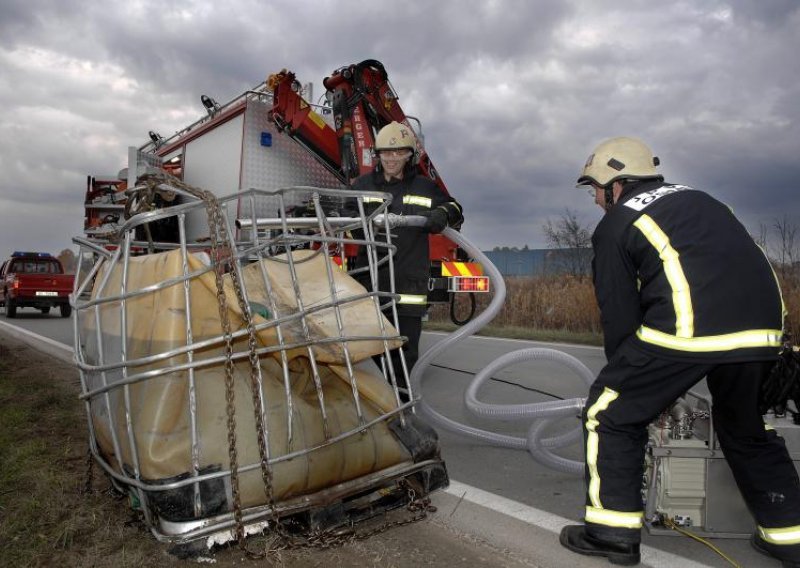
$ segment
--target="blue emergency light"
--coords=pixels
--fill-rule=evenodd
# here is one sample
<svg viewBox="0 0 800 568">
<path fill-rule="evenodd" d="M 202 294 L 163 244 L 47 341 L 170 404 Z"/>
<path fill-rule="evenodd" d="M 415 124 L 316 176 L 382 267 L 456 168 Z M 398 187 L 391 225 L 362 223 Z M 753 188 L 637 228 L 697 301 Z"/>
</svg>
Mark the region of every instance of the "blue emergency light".
<svg viewBox="0 0 800 568">
<path fill-rule="evenodd" d="M 53 256 L 49 253 L 41 252 L 29 252 L 15 251 L 12 255 L 13 258 L 26 257 L 50 258 Z"/>
</svg>

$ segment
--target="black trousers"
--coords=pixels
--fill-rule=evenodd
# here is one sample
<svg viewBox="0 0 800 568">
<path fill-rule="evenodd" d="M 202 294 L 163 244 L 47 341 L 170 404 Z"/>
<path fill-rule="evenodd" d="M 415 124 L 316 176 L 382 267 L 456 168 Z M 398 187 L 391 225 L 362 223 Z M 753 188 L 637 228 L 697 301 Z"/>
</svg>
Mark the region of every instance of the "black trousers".
<svg viewBox="0 0 800 568">
<path fill-rule="evenodd" d="M 700 364 L 676 362 L 652 357 L 625 343 L 598 376 L 592 387 L 583 413 L 587 461 L 586 527 L 588 533 L 600 538 L 622 542 L 639 542 L 643 508 L 641 490 L 648 425 L 675 400 L 706 376 L 712 398 L 712 419 L 721 447 L 741 493 L 760 528 L 773 533 L 800 533 L 800 480 L 783 441 L 773 430 L 767 430 L 757 407 L 760 382 L 766 377 L 774 363 L 770 361 L 723 364 Z M 780 543 L 788 555 L 800 557 L 800 541 Z"/>
<path fill-rule="evenodd" d="M 401 350 L 405 359 L 407 369 L 409 376 L 419 356 L 419 344 L 422 327 L 422 316 L 414 316 L 398 314 L 398 321 L 394 323 L 392 315 L 386 314 L 398 330 L 400 334 L 408 338 L 401 348 L 390 351 L 391 363 L 394 372 L 398 387 L 404 390 L 408 388 L 407 378 L 403 368 L 400 354 Z M 406 393 L 401 390 L 400 395 L 401 401 L 408 402 L 410 399 Z M 381 368 L 383 356 L 375 356 L 373 361 Z M 391 381 L 389 372 L 387 368 L 387 379 Z"/>
</svg>

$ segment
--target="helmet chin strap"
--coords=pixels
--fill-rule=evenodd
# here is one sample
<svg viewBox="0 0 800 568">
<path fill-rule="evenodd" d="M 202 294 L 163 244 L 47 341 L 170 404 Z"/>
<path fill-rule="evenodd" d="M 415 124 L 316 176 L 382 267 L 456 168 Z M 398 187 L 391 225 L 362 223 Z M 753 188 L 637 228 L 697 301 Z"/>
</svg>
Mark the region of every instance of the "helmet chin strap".
<svg viewBox="0 0 800 568">
<path fill-rule="evenodd" d="M 613 188 L 613 184 L 610 184 L 606 186 L 605 185 L 604 190 L 605 208 L 606 212 L 610 211 L 614 205 Z"/>
</svg>

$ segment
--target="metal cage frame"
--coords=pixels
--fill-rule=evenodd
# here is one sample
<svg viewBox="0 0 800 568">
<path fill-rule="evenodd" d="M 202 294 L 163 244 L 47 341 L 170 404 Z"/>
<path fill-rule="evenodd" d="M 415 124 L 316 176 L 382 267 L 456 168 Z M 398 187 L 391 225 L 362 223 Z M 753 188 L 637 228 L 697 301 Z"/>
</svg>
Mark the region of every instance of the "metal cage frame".
<svg viewBox="0 0 800 568">
<path fill-rule="evenodd" d="M 235 330 L 228 339 L 222 335 L 197 342 L 193 337 L 189 290 L 192 281 L 207 273 L 222 269 L 220 259 L 213 259 L 201 270 L 189 270 L 188 256 L 208 249 L 208 242 L 187 241 L 186 224 L 207 204 L 167 181 L 159 186 L 180 196 L 178 205 L 137 214 L 122 224 L 113 242 L 100 242 L 78 237 L 72 240 L 81 247 L 80 259 L 88 254 L 96 259 L 91 267 L 78 265 L 72 302 L 76 362 L 80 372 L 81 398 L 86 405 L 90 450 L 94 460 L 143 513 L 145 522 L 158 540 L 183 543 L 221 533 L 233 536 L 236 522 L 230 510 L 208 517 L 202 516 L 201 495 L 208 484 L 221 481 L 229 493 L 232 470 L 226 467 L 212 472 L 200 471 L 194 373 L 201 367 L 226 364 L 226 356 L 196 357 L 197 353 L 247 336 L 248 329 Z M 256 347 L 257 356 L 280 357 L 287 408 L 287 447 L 291 447 L 293 403 L 286 351 L 305 348 L 313 371 L 318 403 L 324 421 L 325 443 L 268 458 L 268 467 L 303 456 L 362 433 L 382 422 L 392 422 L 405 432 L 417 432 L 421 421 L 414 415 L 413 402 L 403 403 L 397 386 L 402 382 L 410 387 L 405 359 L 401 356 L 404 378 L 396 377 L 389 356 L 390 342 L 403 338 L 382 326 L 379 336 L 349 336 L 343 327 L 341 309 L 347 303 L 370 298 L 377 316 L 388 311 L 397 322 L 391 218 L 387 213 L 390 194 L 309 187 L 294 187 L 271 191 L 251 189 L 216 199 L 224 218 L 224 231 L 231 246 L 231 258 L 237 271 L 255 261 L 283 257 L 293 280 L 298 309 L 293 313 L 280 314 L 274 303 L 269 307 L 275 318 L 254 327 L 258 331 L 273 327 L 279 340 L 277 345 Z M 142 477 L 131 415 L 130 387 L 134 384 L 172 373 L 182 373 L 188 383 L 192 470 L 184 478 L 156 484 Z M 257 531 L 279 517 L 329 507 L 373 491 L 384 494 L 399 489 L 398 480 L 416 477 L 416 485 L 424 492 L 447 485 L 447 473 L 437 451 L 320 491 L 242 510 L 242 522 Z M 129 360 L 126 336 L 126 305 L 132 298 L 182 285 L 187 328 L 185 346 Z M 341 347 L 359 423 L 356 428 L 333 434 L 327 424 L 326 407 L 312 347 L 321 340 L 309 337 L 307 319 L 320 309 L 333 309 L 339 336 L 325 339 Z M 312 254 L 344 255 L 345 244 L 367 247 L 368 266 L 348 271 L 352 274 L 367 272 L 373 288 L 356 297 L 337 298 L 332 262 L 325 263 L 331 301 L 318 306 L 306 302 L 297 281 L 295 250 L 313 250 Z M 379 371 L 392 387 L 396 407 L 370 421 L 364 416 L 349 349 L 354 342 L 378 340 L 384 344 Z M 182 274 L 143 289 L 128 289 L 127 280 L 135 250 L 160 251 L 181 250 Z M 195 519 L 175 521 L 161 516 L 153 504 L 153 496 L 161 492 L 188 490 L 193 493 Z M 108 353 L 100 323 L 101 308 L 119 310 L 121 353 Z M 137 238 L 149 224 L 173 218 L 178 228 L 178 243 L 154 242 Z M 115 456 L 110 460 L 99 446 L 92 405 L 106 406 Z M 124 400 L 126 423 L 121 426 L 132 454 L 132 463 L 122 463 L 121 440 L 113 423 L 111 394 Z M 348 200 L 358 212 L 354 217 L 337 217 L 326 214 L 325 200 Z M 289 322 L 299 323 L 306 333 L 304 341 L 286 344 L 282 331 Z M 264 203 L 274 206 L 275 217 L 269 220 L 250 215 L 236 219 L 233 212 L 264 210 Z M 108 290 L 113 266 L 119 266 L 123 276 L 120 290 Z M 378 269 L 390 270 L 391 290 L 378 290 Z M 291 204 L 306 201 L 308 217 L 293 217 Z M 372 214 L 365 214 L 364 200 L 382 202 Z M 242 473 L 262 467 L 260 463 L 242 463 L 237 470 Z M 83 323 L 92 318 L 95 336 L 86 338 Z M 259 270 L 266 290 L 271 290 L 264 262 Z M 246 359 L 249 353 L 238 351 L 229 356 L 234 361 Z M 87 353 L 87 339 L 97 345 L 97 353 Z M 141 367 L 155 365 L 159 368 L 142 371 Z M 131 195 L 143 188 L 128 189 Z"/>
</svg>

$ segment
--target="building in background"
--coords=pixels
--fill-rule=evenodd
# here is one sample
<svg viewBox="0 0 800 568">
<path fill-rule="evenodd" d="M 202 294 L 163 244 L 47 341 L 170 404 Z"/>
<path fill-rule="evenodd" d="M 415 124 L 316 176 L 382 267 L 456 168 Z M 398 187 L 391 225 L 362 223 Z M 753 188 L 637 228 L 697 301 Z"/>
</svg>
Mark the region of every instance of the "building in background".
<svg viewBox="0 0 800 568">
<path fill-rule="evenodd" d="M 592 248 L 538 249 L 512 249 L 504 248 L 491 251 L 484 251 L 484 253 L 504 276 L 540 276 L 561 274 L 582 277 L 591 276 L 591 270 Z"/>
</svg>

